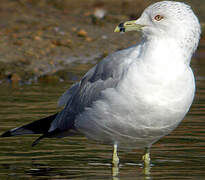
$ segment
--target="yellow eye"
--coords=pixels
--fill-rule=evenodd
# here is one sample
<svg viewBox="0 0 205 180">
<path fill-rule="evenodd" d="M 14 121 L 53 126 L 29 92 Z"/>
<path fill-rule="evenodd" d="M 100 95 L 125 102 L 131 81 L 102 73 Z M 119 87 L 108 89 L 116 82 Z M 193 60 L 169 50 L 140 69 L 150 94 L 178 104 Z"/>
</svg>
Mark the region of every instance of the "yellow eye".
<svg viewBox="0 0 205 180">
<path fill-rule="evenodd" d="M 157 21 L 159 21 L 163 19 L 164 17 L 160 15 L 157 15 L 153 18 Z"/>
</svg>

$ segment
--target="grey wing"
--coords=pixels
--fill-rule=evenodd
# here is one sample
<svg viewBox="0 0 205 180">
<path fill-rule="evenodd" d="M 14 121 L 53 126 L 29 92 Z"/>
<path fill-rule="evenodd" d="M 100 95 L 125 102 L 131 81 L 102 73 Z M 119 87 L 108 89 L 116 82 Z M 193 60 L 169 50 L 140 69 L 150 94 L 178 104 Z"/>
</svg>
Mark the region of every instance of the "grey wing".
<svg viewBox="0 0 205 180">
<path fill-rule="evenodd" d="M 79 89 L 79 83 L 75 83 L 75 84 L 70 87 L 72 88 L 70 88 L 59 98 L 58 102 L 58 106 L 60 107 L 66 105 L 67 103 L 75 92 Z"/>
<path fill-rule="evenodd" d="M 82 112 L 86 107 L 90 107 L 94 101 L 98 100 L 102 91 L 108 88 L 112 88 L 116 86 L 121 78 L 123 74 L 124 70 L 129 64 L 125 61 L 131 50 L 126 48 L 125 50 L 119 51 L 107 57 L 87 72 L 80 82 L 75 84 L 66 92 L 63 95 L 60 99 L 60 104 L 66 104 L 65 108 L 58 114 L 56 118 L 51 125 L 50 132 L 56 129 L 64 130 L 73 129 L 74 127 L 74 122 L 76 115 Z"/>
</svg>

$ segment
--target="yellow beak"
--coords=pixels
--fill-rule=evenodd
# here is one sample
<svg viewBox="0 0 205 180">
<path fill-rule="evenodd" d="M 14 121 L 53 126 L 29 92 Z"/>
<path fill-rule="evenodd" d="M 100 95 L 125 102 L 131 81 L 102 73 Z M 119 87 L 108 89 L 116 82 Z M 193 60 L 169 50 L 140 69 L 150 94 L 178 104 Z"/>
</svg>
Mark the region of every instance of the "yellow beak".
<svg viewBox="0 0 205 180">
<path fill-rule="evenodd" d="M 121 23 L 115 28 L 114 32 L 121 32 L 136 31 L 141 31 L 142 29 L 145 25 L 137 24 L 137 20 L 133 20 L 131 21 L 127 21 L 123 23 Z"/>
</svg>

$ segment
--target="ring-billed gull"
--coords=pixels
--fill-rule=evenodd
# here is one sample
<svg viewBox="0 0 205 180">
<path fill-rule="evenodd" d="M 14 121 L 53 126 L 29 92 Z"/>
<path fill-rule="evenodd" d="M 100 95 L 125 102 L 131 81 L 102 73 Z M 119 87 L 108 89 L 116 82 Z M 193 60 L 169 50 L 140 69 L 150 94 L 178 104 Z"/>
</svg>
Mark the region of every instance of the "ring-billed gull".
<svg viewBox="0 0 205 180">
<path fill-rule="evenodd" d="M 175 129 L 182 120 L 188 111 L 192 103 L 195 92 L 195 83 L 194 76 L 190 67 L 190 63 L 192 55 L 196 49 L 199 41 L 201 30 L 199 22 L 197 18 L 189 6 L 181 2 L 167 1 L 162 1 L 151 5 L 146 8 L 139 19 L 125 22 L 120 24 L 116 27 L 115 32 L 140 31 L 142 34 L 142 38 L 139 44 L 123 50 L 114 53 L 105 58 L 85 74 L 81 81 L 73 85 L 59 100 L 59 105 L 65 105 L 64 109 L 56 114 L 21 127 L 10 130 L 3 134 L 2 137 L 12 136 L 26 134 L 43 134 L 32 144 L 35 145 L 43 138 L 48 137 L 60 137 L 69 136 L 77 130 L 89 138 L 104 143 L 112 144 L 114 146 L 113 159 L 113 164 L 116 165 L 120 162 L 117 153 L 117 146 L 132 148 L 145 148 L 144 162 L 146 167 L 150 162 L 149 150 L 152 144 Z"/>
</svg>

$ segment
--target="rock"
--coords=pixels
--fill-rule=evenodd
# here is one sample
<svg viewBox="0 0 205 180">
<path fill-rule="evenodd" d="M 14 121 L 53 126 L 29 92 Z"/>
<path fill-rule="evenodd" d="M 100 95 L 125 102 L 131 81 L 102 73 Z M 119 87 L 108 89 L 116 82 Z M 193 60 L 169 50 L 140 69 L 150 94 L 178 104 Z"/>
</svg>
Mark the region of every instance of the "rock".
<svg viewBox="0 0 205 180">
<path fill-rule="evenodd" d="M 34 36 L 34 40 L 41 41 L 42 40 L 40 36 Z"/>
<path fill-rule="evenodd" d="M 71 46 L 72 41 L 69 39 L 67 40 L 52 40 L 51 43 L 56 46 L 62 46 L 70 48 Z"/>
<path fill-rule="evenodd" d="M 84 30 L 82 29 L 78 31 L 77 35 L 81 37 L 87 37 L 88 33 Z"/>
<path fill-rule="evenodd" d="M 90 37 L 86 37 L 85 40 L 89 42 L 93 41 L 94 40 Z"/>
</svg>

